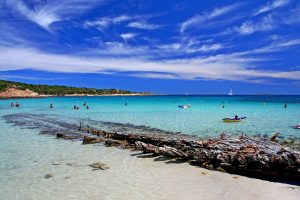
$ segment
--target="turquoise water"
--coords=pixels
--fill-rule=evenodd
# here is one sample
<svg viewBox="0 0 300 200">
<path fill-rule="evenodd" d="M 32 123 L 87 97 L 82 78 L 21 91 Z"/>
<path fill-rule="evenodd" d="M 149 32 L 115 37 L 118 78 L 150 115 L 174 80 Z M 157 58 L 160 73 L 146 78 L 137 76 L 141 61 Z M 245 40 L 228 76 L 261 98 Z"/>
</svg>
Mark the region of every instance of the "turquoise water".
<svg viewBox="0 0 300 200">
<path fill-rule="evenodd" d="M 239 135 L 242 133 L 249 135 L 271 135 L 275 132 L 280 132 L 281 136 L 289 137 L 300 138 L 300 131 L 290 127 L 300 123 L 300 96 L 145 96 L 141 97 L 75 97 L 28 99 L 24 99 L 12 100 L 21 102 L 21 107 L 12 109 L 9 107 L 11 100 L 0 100 L 1 115 L 13 113 L 50 114 L 61 120 L 75 122 L 84 121 L 89 118 L 98 121 L 110 122 L 126 124 L 127 123 L 138 126 L 143 125 L 161 129 L 167 131 L 196 135 L 203 137 L 218 135 L 223 132 L 234 135 Z M 232 117 L 236 115 L 241 117 L 245 116 L 248 118 L 240 123 L 223 123 L 221 118 Z M 193 106 L 188 109 L 180 109 L 177 105 L 190 104 Z M 84 109 L 83 102 L 88 102 L 89 110 Z M 72 110 L 74 105 L 80 106 L 80 110 Z M 55 109 L 48 108 L 50 103 L 54 103 Z M 284 103 L 288 103 L 288 109 L 283 108 Z M 115 127 L 108 127 L 106 129 L 114 129 Z M 223 104 L 226 108 L 221 108 Z M 127 106 L 123 105 L 127 102 Z"/>
<path fill-rule="evenodd" d="M 198 168 L 191 168 L 184 164 L 169 165 L 151 160 L 130 156 L 130 151 L 113 148 L 107 148 L 102 145 L 81 145 L 80 141 L 71 142 L 64 140 L 59 140 L 52 136 L 38 134 L 40 129 L 30 129 L 7 123 L 3 116 L 9 115 L 17 118 L 19 114 L 25 113 L 27 115 L 46 114 L 44 120 L 49 116 L 55 120 L 76 123 L 82 122 L 89 123 L 100 128 L 112 130 L 142 131 L 146 128 L 150 132 L 156 128 L 166 131 L 186 133 L 202 137 L 216 136 L 223 132 L 234 135 L 239 135 L 243 132 L 249 135 L 265 134 L 269 136 L 278 131 L 285 137 L 300 138 L 300 131 L 289 127 L 300 122 L 300 96 L 236 96 L 232 97 L 224 96 L 148 96 L 146 97 L 78 97 L 0 100 L 0 199 L 16 200 L 53 199 L 156 199 L 165 195 L 165 199 L 169 199 L 171 194 L 172 199 L 182 199 L 192 194 L 204 195 L 199 188 L 205 191 L 214 190 L 206 194 L 225 194 L 224 188 L 228 189 L 228 184 L 232 188 L 238 188 L 242 185 L 246 188 L 245 191 L 257 184 L 241 184 L 233 181 L 225 182 L 232 179 L 231 175 L 202 176 Z M 231 124 L 223 123 L 221 118 L 232 117 L 236 114 L 248 117 L 243 122 Z M 103 171 L 92 171 L 88 164 L 100 161 L 106 163 L 111 169 Z M 10 108 L 11 101 L 21 103 L 21 108 Z M 191 109 L 180 109 L 177 105 L 192 104 Z M 89 106 L 89 110 L 84 109 L 82 104 L 86 101 Z M 45 179 L 45 174 L 52 174 L 53 178 Z M 49 109 L 49 103 L 54 103 L 55 109 Z M 72 110 L 74 105 L 80 106 L 80 110 Z M 262 182 L 260 188 L 265 188 L 266 183 Z M 288 103 L 288 109 L 283 108 L 284 103 Z M 203 178 L 207 178 L 208 183 L 203 182 Z M 274 194 L 273 190 L 265 194 Z M 214 199 L 222 199 L 220 195 Z M 288 186 L 279 186 L 286 189 Z"/>
</svg>

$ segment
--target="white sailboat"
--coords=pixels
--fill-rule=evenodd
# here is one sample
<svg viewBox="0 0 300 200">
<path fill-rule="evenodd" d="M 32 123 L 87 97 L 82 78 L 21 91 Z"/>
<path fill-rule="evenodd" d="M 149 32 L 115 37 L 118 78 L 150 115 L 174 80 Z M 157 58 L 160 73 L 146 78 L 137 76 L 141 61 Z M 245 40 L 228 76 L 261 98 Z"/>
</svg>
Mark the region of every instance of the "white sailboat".
<svg viewBox="0 0 300 200">
<path fill-rule="evenodd" d="M 230 96 L 234 95 L 233 94 L 233 92 L 231 88 L 228 94 Z"/>
</svg>

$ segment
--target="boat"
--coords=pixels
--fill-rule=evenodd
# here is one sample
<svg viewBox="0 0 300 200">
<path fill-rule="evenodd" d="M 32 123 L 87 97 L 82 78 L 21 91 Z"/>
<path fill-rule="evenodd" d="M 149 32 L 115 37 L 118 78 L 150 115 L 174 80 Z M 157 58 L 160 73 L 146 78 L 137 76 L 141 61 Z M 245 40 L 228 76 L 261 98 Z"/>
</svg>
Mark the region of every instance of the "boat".
<svg viewBox="0 0 300 200">
<path fill-rule="evenodd" d="M 295 126 L 294 125 L 294 129 L 296 129 L 300 130 L 300 124 L 299 124 Z"/>
<path fill-rule="evenodd" d="M 247 117 L 242 117 L 237 119 L 233 118 L 225 118 L 221 119 L 224 120 L 222 121 L 227 123 L 236 122 L 240 122 Z"/>
<path fill-rule="evenodd" d="M 186 109 L 191 107 L 191 105 L 178 105 L 179 109 L 180 108 Z"/>
<path fill-rule="evenodd" d="M 233 90 L 231 89 L 228 94 L 230 96 L 234 95 L 233 94 Z"/>
</svg>

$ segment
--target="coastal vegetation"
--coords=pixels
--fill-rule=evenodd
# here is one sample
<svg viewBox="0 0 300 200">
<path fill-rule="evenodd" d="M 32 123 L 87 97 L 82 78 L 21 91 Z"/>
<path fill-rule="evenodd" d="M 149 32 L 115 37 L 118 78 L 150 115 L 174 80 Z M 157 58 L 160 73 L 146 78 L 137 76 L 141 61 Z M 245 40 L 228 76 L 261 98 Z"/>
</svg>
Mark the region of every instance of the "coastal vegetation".
<svg viewBox="0 0 300 200">
<path fill-rule="evenodd" d="M 126 94 L 130 95 L 131 94 L 148 94 L 146 93 L 141 93 L 133 92 L 125 90 L 113 89 L 105 89 L 85 88 L 73 87 L 57 85 L 37 85 L 18 82 L 2 80 L 0 80 L 0 92 L 4 92 L 5 91 L 9 88 L 16 88 L 20 90 L 30 90 L 30 91 L 38 93 L 40 95 L 52 95 L 57 96 L 72 95 L 76 94 L 93 95 L 109 95 Z"/>
</svg>

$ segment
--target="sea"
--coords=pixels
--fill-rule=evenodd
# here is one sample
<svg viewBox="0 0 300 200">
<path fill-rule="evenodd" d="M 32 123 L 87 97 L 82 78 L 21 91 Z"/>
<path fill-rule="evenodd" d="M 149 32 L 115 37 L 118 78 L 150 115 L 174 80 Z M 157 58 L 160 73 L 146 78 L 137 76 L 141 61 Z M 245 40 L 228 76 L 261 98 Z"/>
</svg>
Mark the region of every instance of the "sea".
<svg viewBox="0 0 300 200">
<path fill-rule="evenodd" d="M 14 99 L 0 100 L 0 199 L 120 199 L 120 196 L 113 196 L 113 190 L 118 189 L 118 194 L 125 195 L 129 192 L 124 184 L 131 188 L 136 188 L 117 170 L 121 168 L 127 170 L 125 176 L 130 176 L 131 181 L 143 176 L 150 178 L 154 174 L 136 174 L 133 166 L 146 167 L 153 164 L 147 162 L 143 164 L 139 163 L 136 157 L 128 156 L 127 150 L 118 150 L 111 148 L 106 148 L 100 145 L 81 145 L 81 141 L 73 141 L 59 140 L 50 135 L 39 134 L 39 127 L 29 127 L 8 123 L 8 117 L 13 120 L 18 118 L 21 113 L 22 117 L 29 115 L 28 119 L 33 120 L 32 116 L 43 116 L 46 122 L 47 119 L 76 124 L 89 125 L 100 129 L 119 132 L 142 133 L 147 134 L 152 131 L 169 133 L 175 136 L 179 133 L 197 136 L 201 138 L 216 137 L 223 133 L 236 137 L 242 134 L 255 137 L 270 137 L 276 132 L 280 132 L 280 139 L 287 139 L 300 140 L 300 130 L 294 129 L 295 125 L 300 123 L 300 96 L 261 95 L 257 96 L 245 95 L 241 96 L 171 95 L 164 95 L 160 96 L 116 96 L 82 97 L 55 97 L 24 99 Z M 93 182 L 97 172 L 91 171 L 89 164 L 97 161 L 105 162 L 112 168 L 102 172 L 104 182 L 99 181 Z M 232 118 L 236 115 L 247 118 L 238 123 L 224 123 L 222 118 Z M 10 107 L 12 102 L 19 102 L 20 108 Z M 191 105 L 186 109 L 180 108 L 179 105 Z M 114 186 L 110 188 L 106 185 L 110 180 Z M 49 104 L 53 104 L 54 108 L 49 108 Z M 89 109 L 84 106 L 85 101 Z M 74 106 L 80 108 L 73 110 Z M 136 189 L 137 195 L 140 190 Z"/>
</svg>

